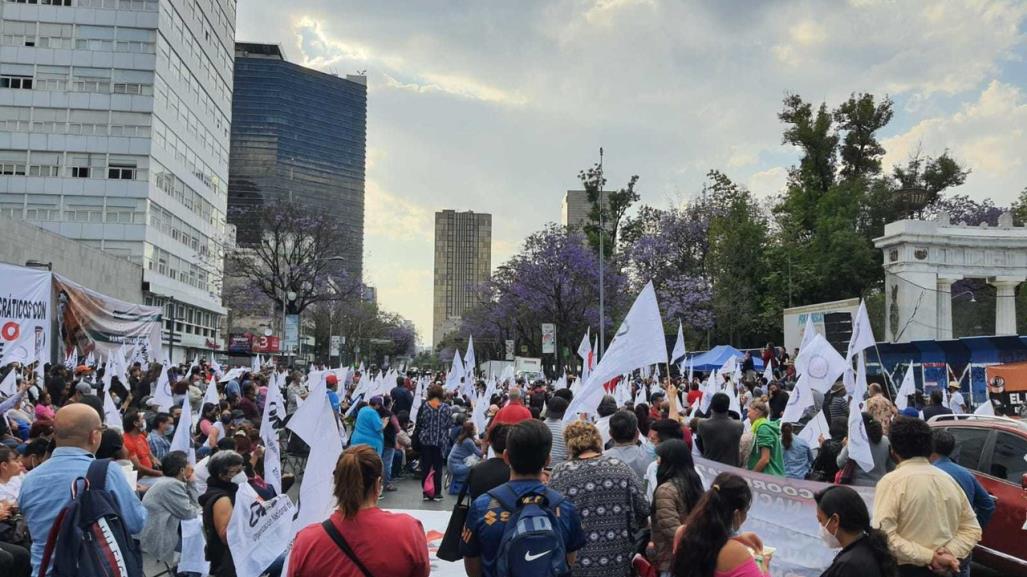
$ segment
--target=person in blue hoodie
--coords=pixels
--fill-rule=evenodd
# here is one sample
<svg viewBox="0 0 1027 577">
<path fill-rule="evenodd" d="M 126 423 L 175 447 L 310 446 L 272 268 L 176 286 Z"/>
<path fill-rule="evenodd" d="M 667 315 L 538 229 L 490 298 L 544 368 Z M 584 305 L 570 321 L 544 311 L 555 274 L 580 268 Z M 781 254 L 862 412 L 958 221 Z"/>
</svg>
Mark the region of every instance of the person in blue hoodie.
<svg viewBox="0 0 1027 577">
<path fill-rule="evenodd" d="M 362 407 L 357 414 L 355 429 L 351 438 L 351 446 L 366 445 L 374 449 L 381 458 L 384 448 L 384 430 L 385 420 L 379 416 L 378 409 L 382 404 L 382 397 L 376 396 L 371 398 L 367 406 Z"/>
</svg>

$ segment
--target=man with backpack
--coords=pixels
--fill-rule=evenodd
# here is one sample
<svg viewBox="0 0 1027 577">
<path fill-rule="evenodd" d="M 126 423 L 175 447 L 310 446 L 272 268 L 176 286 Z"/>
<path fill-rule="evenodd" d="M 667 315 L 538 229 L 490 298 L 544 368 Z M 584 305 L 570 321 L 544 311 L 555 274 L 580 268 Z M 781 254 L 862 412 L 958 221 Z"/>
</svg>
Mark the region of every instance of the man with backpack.
<svg viewBox="0 0 1027 577">
<path fill-rule="evenodd" d="M 468 577 L 554 577 L 570 575 L 576 552 L 586 544 L 578 514 L 572 503 L 557 492 L 547 488 L 543 481 L 552 443 L 552 434 L 544 424 L 536 420 L 526 420 L 509 427 L 503 458 L 511 467 L 510 481 L 478 497 L 469 508 L 460 546 Z"/>
<path fill-rule="evenodd" d="M 39 575 L 48 541 L 52 536 L 51 559 L 56 562 L 49 570 L 54 576 L 75 575 L 82 577 L 111 573 L 94 564 L 78 562 L 83 559 L 104 559 L 119 564 L 125 577 L 142 576 L 139 554 L 129 535 L 141 533 L 146 519 L 146 511 L 117 464 L 101 461 L 93 468 L 94 453 L 99 447 L 103 431 L 99 414 L 89 405 L 77 403 L 60 408 L 54 419 L 55 449 L 50 458 L 25 476 L 19 498 L 19 507 L 23 514 L 32 539 L 31 557 L 34 575 Z M 71 487 L 78 486 L 77 498 L 72 498 Z M 69 572 L 65 569 L 69 564 L 78 565 Z M 89 486 L 77 479 L 90 478 Z M 98 533 L 103 535 L 103 539 L 95 538 Z M 58 519 L 57 530 L 52 532 Z"/>
</svg>

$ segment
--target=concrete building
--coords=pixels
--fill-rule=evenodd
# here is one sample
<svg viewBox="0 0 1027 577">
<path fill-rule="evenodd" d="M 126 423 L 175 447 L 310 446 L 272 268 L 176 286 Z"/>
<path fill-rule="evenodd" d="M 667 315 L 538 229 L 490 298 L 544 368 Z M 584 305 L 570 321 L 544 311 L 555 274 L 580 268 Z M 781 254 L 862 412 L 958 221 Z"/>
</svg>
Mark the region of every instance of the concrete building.
<svg viewBox="0 0 1027 577">
<path fill-rule="evenodd" d="M 259 241 L 261 232 L 252 213 L 267 203 L 285 199 L 298 202 L 308 209 L 333 213 L 347 238 L 343 267 L 356 279 L 362 278 L 366 149 L 367 88 L 365 76 L 337 77 L 288 62 L 279 45 L 236 43 L 235 48 L 234 97 L 232 105 L 231 154 L 228 194 L 229 221 L 236 225 L 240 247 Z"/>
<path fill-rule="evenodd" d="M 491 269 L 491 232 L 492 218 L 490 214 L 445 210 L 435 213 L 434 300 L 433 335 L 433 345 L 437 345 L 447 334 L 458 329 L 463 313 L 476 303 L 475 289 L 479 284 L 490 279 Z"/>
<path fill-rule="evenodd" d="M 166 330 L 178 319 L 180 339 L 175 358 L 221 348 L 220 320 L 225 312 L 220 299 L 225 233 L 236 2 L 199 0 L 19 0 L 0 3 L 0 215 L 25 220 L 142 267 L 145 304 L 165 306 Z"/>
<path fill-rule="evenodd" d="M 561 225 L 568 227 L 573 227 L 580 231 L 583 230 L 584 225 L 589 222 L 592 205 L 588 199 L 587 192 L 583 190 L 568 190 L 565 194 L 562 204 Z M 602 196 L 604 207 L 608 208 L 608 200 L 607 191 L 603 191 Z"/>
</svg>

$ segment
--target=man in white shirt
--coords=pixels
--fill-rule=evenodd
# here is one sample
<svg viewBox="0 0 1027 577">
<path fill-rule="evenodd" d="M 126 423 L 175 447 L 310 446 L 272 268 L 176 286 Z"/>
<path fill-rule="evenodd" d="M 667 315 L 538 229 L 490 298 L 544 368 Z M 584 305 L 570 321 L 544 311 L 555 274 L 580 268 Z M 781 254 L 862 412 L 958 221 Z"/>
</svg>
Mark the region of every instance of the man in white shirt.
<svg viewBox="0 0 1027 577">
<path fill-rule="evenodd" d="M 21 487 L 25 471 L 21 464 L 17 451 L 6 446 L 0 446 L 0 502 L 7 501 L 17 502 Z"/>
<path fill-rule="evenodd" d="M 949 392 L 949 407 L 953 414 L 965 414 L 967 411 L 966 403 L 963 396 L 960 391 L 960 385 L 958 381 L 951 381 L 948 386 Z"/>
</svg>

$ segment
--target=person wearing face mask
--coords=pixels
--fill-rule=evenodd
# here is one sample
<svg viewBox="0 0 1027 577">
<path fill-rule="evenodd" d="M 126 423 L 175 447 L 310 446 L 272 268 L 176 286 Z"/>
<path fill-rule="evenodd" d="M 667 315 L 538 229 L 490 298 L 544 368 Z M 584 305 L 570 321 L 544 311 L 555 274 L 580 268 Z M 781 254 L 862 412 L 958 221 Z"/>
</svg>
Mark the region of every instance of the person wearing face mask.
<svg viewBox="0 0 1027 577">
<path fill-rule="evenodd" d="M 221 412 L 219 420 L 213 423 L 210 429 L 208 436 L 207 444 L 212 450 L 218 446 L 219 441 L 229 437 L 230 428 L 232 421 L 232 416 L 230 411 L 225 410 Z"/>
<path fill-rule="evenodd" d="M 153 427 L 150 431 L 147 438 L 152 458 L 157 462 L 163 464 L 163 460 L 170 451 L 170 435 L 174 428 L 171 416 L 165 413 L 158 413 L 153 420 Z"/>
<path fill-rule="evenodd" d="M 762 577 L 769 572 L 770 556 L 762 556 L 762 567 L 757 563 L 752 551 L 763 554 L 763 543 L 753 532 L 739 533 L 740 527 L 744 524 L 752 499 L 751 489 L 743 478 L 730 473 L 721 473 L 713 481 L 710 488 L 697 503 L 677 533 L 671 569 L 672 577 Z"/>
<path fill-rule="evenodd" d="M 32 540 L 31 555 L 34 575 L 40 574 L 40 566 L 48 535 L 57 516 L 66 504 L 69 497 L 68 489 L 76 478 L 85 477 L 100 443 L 103 430 L 99 415 L 92 407 L 84 404 L 72 404 L 59 409 L 54 418 L 55 448 L 50 458 L 32 470 L 25 476 L 18 503 L 28 527 Z M 143 528 L 148 515 L 118 466 L 107 466 L 106 479 L 106 490 L 112 494 L 127 531 L 137 535 Z"/>
<path fill-rule="evenodd" d="M 855 490 L 845 486 L 834 485 L 817 492 L 814 496 L 817 506 L 816 514 L 821 538 L 829 549 L 842 549 L 821 577 L 891 577 L 897 574 L 897 563 L 889 548 L 887 535 L 871 526 L 869 512 L 864 501 Z"/>
<path fill-rule="evenodd" d="M 162 462 L 164 477 L 158 479 L 146 493 L 142 502 L 148 513 L 147 521 L 139 538 L 142 551 L 151 554 L 159 561 L 170 562 L 174 561 L 175 550 L 179 543 L 179 526 L 181 521 L 196 518 L 200 511 L 197 492 L 193 482 L 193 466 L 189 464 L 187 454 L 181 451 L 172 451 L 167 454 Z"/>
<path fill-rule="evenodd" d="M 248 481 L 244 472 L 244 458 L 235 450 L 221 450 L 210 457 L 207 466 L 209 476 L 207 480 L 207 491 L 198 499 L 202 510 L 203 522 L 206 541 L 206 558 L 210 563 L 212 577 L 235 577 L 236 573 L 233 558 L 227 543 L 227 531 L 231 518 L 238 486 Z"/>
<path fill-rule="evenodd" d="M 123 441 L 128 459 L 139 474 L 138 484 L 145 486 L 151 486 L 162 474 L 154 461 L 146 435 L 146 424 L 144 414 L 133 409 L 128 411 L 123 418 Z"/>
</svg>

